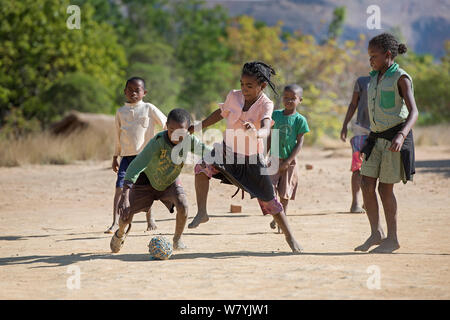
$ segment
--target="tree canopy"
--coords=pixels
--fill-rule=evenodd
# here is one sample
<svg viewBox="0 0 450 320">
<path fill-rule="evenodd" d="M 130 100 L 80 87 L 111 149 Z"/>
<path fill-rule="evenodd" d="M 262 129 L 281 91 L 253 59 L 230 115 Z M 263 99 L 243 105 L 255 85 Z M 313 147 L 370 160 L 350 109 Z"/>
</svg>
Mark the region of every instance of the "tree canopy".
<svg viewBox="0 0 450 320">
<path fill-rule="evenodd" d="M 311 129 L 307 142 L 313 143 L 323 134 L 336 135 L 351 97 L 354 82 L 357 77 L 369 73 L 369 68 L 364 36 L 354 41 L 338 41 L 345 19 L 345 7 L 336 8 L 329 26 L 328 39 L 319 42 L 307 33 L 285 31 L 281 22 L 271 27 L 248 16 L 232 17 L 220 6 L 212 7 L 199 0 L 174 1 L 164 0 L 139 1 L 135 0 L 30 0 L 16 1 L 0 0 L 0 40 L 0 124 L 3 128 L 17 126 L 24 130 L 8 130 L 19 134 L 46 127 L 72 109 L 81 111 L 113 114 L 124 102 L 123 90 L 127 77 L 140 76 L 146 80 L 148 93 L 145 100 L 150 101 L 167 114 L 173 107 L 187 108 L 196 118 L 203 118 L 222 101 L 229 90 L 239 87 L 240 70 L 244 63 L 251 60 L 261 60 L 273 66 L 278 74 L 274 78 L 280 94 L 284 85 L 296 82 L 304 88 L 304 101 L 299 109 L 308 119 Z M 398 57 L 398 63 L 413 76 L 417 103 L 423 123 L 450 122 L 448 95 L 450 47 L 447 43 L 447 52 L 441 61 L 436 62 L 431 55 L 418 55 L 410 52 L 404 57 Z M 70 4 L 80 7 L 80 28 L 68 28 L 67 21 L 71 15 L 67 10 Z M 281 107 L 281 98 L 268 90 L 267 94 Z"/>
</svg>

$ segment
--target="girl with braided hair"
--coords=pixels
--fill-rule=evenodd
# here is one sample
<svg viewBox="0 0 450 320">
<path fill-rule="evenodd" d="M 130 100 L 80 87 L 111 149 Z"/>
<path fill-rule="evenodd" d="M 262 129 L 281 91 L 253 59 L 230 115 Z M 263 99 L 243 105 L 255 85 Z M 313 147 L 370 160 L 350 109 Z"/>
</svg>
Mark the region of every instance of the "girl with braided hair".
<svg viewBox="0 0 450 320">
<path fill-rule="evenodd" d="M 267 171 L 268 167 L 262 155 L 264 151 L 263 139 L 268 138 L 273 124 L 272 115 L 274 104 L 263 92 L 268 84 L 276 94 L 275 87 L 270 78 L 276 73 L 273 68 L 262 62 L 255 61 L 244 64 L 240 80 L 242 90 L 233 90 L 229 92 L 224 103 L 219 105 L 220 107 L 198 125 L 188 128 L 191 133 L 208 127 L 225 118 L 227 126 L 222 145 L 216 144 L 211 153 L 195 166 L 195 183 L 198 211 L 188 228 L 195 228 L 209 220 L 207 209 L 207 197 L 209 189 L 209 179 L 216 178 L 225 183 L 232 184 L 249 193 L 251 197 L 257 199 L 264 215 L 271 215 L 284 234 L 287 242 L 293 252 L 301 252 L 302 248 L 295 239 L 290 229 L 281 203 L 277 200 L 274 189 Z"/>
<path fill-rule="evenodd" d="M 414 97 L 412 78 L 394 61 L 396 55 L 406 53 L 407 49 L 404 44 L 399 44 L 393 35 L 386 32 L 371 39 L 369 43 L 368 52 L 372 69 L 368 89 L 368 106 L 370 125 L 370 133 L 365 145 L 360 152 L 365 155 L 361 168 L 361 187 L 366 211 L 371 229 L 371 235 L 363 244 L 355 248 L 355 251 L 367 251 L 371 246 L 378 245 L 371 253 L 391 253 L 400 248 L 397 236 L 397 204 L 393 189 L 395 184 L 401 181 L 405 183 L 412 180 L 415 172 L 414 163 L 414 146 L 412 128 L 418 117 L 418 112 Z M 383 206 L 387 227 L 387 236 L 385 236 L 380 222 L 376 189 L 378 179 L 378 191 Z"/>
</svg>

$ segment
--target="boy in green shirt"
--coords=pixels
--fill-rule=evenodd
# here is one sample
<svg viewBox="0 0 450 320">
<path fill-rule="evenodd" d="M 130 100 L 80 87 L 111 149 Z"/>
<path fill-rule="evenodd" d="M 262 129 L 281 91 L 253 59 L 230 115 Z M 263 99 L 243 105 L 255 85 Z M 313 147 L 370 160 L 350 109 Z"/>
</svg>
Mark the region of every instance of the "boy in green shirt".
<svg viewBox="0 0 450 320">
<path fill-rule="evenodd" d="M 202 155 L 207 147 L 194 136 L 188 134 L 187 130 L 190 125 L 190 117 L 187 111 L 180 109 L 174 109 L 169 114 L 167 120 L 167 130 L 159 133 L 152 139 L 130 164 L 126 172 L 121 200 L 119 204 L 119 228 L 111 239 L 110 246 L 113 253 L 119 252 L 130 229 L 134 214 L 143 211 L 148 211 L 155 200 L 160 200 L 172 213 L 175 206 L 177 210 L 176 223 L 173 244 L 174 249 L 182 249 L 186 247 L 181 240 L 181 235 L 184 229 L 188 215 L 187 199 L 178 177 L 183 167 L 188 151 Z"/>
<path fill-rule="evenodd" d="M 289 200 L 294 200 L 298 184 L 298 171 L 296 162 L 296 158 L 302 147 L 305 133 L 310 132 L 306 118 L 296 111 L 296 108 L 302 101 L 303 88 L 295 84 L 284 87 L 283 98 L 284 110 L 275 110 L 272 115 L 274 122 L 272 129 L 279 129 L 279 141 L 275 141 L 273 135 L 271 138 L 271 156 L 279 156 L 279 169 L 277 173 L 271 176 L 271 180 L 286 214 Z M 274 220 L 269 224 L 272 229 L 276 228 L 276 223 Z"/>
</svg>

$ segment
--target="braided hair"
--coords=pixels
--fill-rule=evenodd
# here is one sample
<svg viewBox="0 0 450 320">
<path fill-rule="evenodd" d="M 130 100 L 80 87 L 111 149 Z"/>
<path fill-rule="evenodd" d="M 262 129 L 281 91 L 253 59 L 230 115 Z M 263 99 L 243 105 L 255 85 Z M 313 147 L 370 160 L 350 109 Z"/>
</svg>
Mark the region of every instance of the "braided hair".
<svg viewBox="0 0 450 320">
<path fill-rule="evenodd" d="M 270 66 L 262 62 L 258 61 L 250 62 L 245 63 L 242 69 L 242 75 L 254 76 L 257 80 L 259 84 L 268 83 L 269 85 L 276 95 L 278 94 L 273 83 L 270 79 L 272 75 L 276 75 L 275 70 Z"/>
<path fill-rule="evenodd" d="M 407 48 L 405 44 L 401 43 L 398 43 L 397 39 L 391 34 L 387 33 L 383 33 L 381 34 L 376 36 L 369 41 L 369 47 L 378 48 L 382 50 L 385 52 L 390 51 L 392 55 L 392 58 L 394 58 L 399 54 L 403 54 L 407 52 Z"/>
</svg>

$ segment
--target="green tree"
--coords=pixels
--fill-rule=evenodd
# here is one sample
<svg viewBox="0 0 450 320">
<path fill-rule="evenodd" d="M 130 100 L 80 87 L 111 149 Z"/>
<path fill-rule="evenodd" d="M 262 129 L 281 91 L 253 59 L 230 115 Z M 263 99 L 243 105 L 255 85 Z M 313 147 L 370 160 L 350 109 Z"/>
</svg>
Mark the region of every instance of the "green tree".
<svg viewBox="0 0 450 320">
<path fill-rule="evenodd" d="M 71 110 L 77 110 L 81 112 L 102 113 L 111 113 L 111 99 L 109 90 L 93 77 L 83 73 L 69 73 L 55 83 L 46 91 L 42 95 L 43 102 L 40 106 L 37 118 L 43 122 L 48 123 Z"/>
<path fill-rule="evenodd" d="M 223 8 L 217 6 L 213 8 L 205 8 L 204 1 L 192 0 L 171 2 L 171 6 L 175 36 L 174 43 L 176 60 L 180 62 L 178 66 L 178 73 L 183 79 L 179 100 L 181 106 L 203 117 L 205 108 L 213 102 L 221 100 L 230 88 L 233 77 L 229 61 L 230 51 L 223 41 L 226 36 L 227 15 Z"/>
<path fill-rule="evenodd" d="M 406 70 L 411 76 L 413 80 L 414 92 L 416 103 L 420 112 L 418 122 L 420 124 L 430 124 L 444 122 L 450 122 L 450 91 L 447 89 L 450 82 L 450 40 L 445 43 L 446 53 L 438 64 L 433 62 L 434 58 L 430 55 L 419 55 L 408 51 L 407 55 L 397 57 L 396 59 L 400 66 Z"/>
<path fill-rule="evenodd" d="M 353 53 L 354 42 L 346 42 L 342 48 L 336 45 L 336 40 L 329 40 L 321 45 L 317 43 L 313 36 L 296 33 L 288 36 L 282 32 L 281 25 L 257 27 L 253 17 L 243 16 L 235 20 L 227 29 L 228 35 L 227 40 L 233 51 L 232 60 L 235 64 L 235 69 L 240 69 L 243 61 L 256 60 L 262 60 L 273 66 L 277 73 L 273 79 L 278 88 L 279 94 L 285 85 L 292 83 L 296 83 L 304 87 L 303 102 L 299 109 L 302 114 L 306 116 L 311 128 L 311 133 L 305 137 L 305 143 L 313 143 L 319 140 L 324 134 L 336 136 L 341 123 L 340 115 L 345 112 L 344 107 L 348 100 L 344 98 L 346 92 L 351 93 L 351 87 L 354 83 L 348 81 L 348 75 L 343 72 L 352 62 L 350 53 Z M 280 96 L 271 95 L 277 107 L 283 108 Z M 342 89 L 344 83 L 348 88 Z M 270 90 L 265 90 L 270 95 Z"/>
<path fill-rule="evenodd" d="M 341 6 L 343 7 L 338 7 L 334 9 L 333 14 L 333 18 L 329 26 L 328 31 L 328 39 L 337 40 L 340 36 L 342 34 L 346 16 L 346 7 Z"/>
<path fill-rule="evenodd" d="M 131 48 L 128 53 L 128 59 L 131 63 L 127 69 L 127 77 L 136 76 L 144 78 L 146 82 L 147 97 L 143 99 L 154 104 L 166 114 L 176 106 L 178 97 L 180 91 L 182 79 L 177 75 L 175 67 L 176 61 L 173 48 L 164 42 L 154 42 L 151 44 L 138 44 Z"/>
<path fill-rule="evenodd" d="M 3 119 L 12 107 L 20 107 L 23 111 L 23 115 L 28 119 L 35 117 L 40 118 L 42 106 L 46 104 L 43 94 L 68 74 L 76 72 L 87 74 L 104 87 L 108 98 L 107 105 L 111 110 L 115 90 L 122 81 L 123 69 L 126 65 L 125 53 L 122 46 L 118 44 L 116 35 L 112 27 L 105 23 L 97 23 L 92 17 L 94 12 L 92 7 L 88 4 L 81 6 L 81 29 L 71 29 L 67 28 L 66 21 L 69 17 L 66 9 L 70 4 L 68 0 L 28 0 L 12 2 L 7 0 L 0 0 L 1 13 L 0 20 L 0 40 L 2 44 L 0 48 L 0 119 Z M 42 120 L 47 121 L 51 120 L 44 116 Z M 99 107 L 104 110 L 103 106 Z"/>
<path fill-rule="evenodd" d="M 167 111 L 176 106 L 183 107 L 198 115 L 203 115 L 211 103 L 222 99 L 231 86 L 232 76 L 229 60 L 230 50 L 224 43 L 223 39 L 226 35 L 226 28 L 228 17 L 225 10 L 221 7 L 209 8 L 205 6 L 205 1 L 199 0 L 174 1 L 164 0 L 150 0 L 145 2 L 136 0 L 109 1 L 103 2 L 95 0 L 91 1 L 97 10 L 94 16 L 99 21 L 107 21 L 114 26 L 119 36 L 120 43 L 124 45 L 129 63 L 126 72 L 127 76 L 142 76 L 149 85 L 148 100 Z M 116 102 L 120 103 L 123 99 L 122 87 L 117 93 Z M 88 0 L 78 0 L 82 2 L 88 2 Z M 122 13 L 116 16 L 117 11 Z"/>
</svg>

